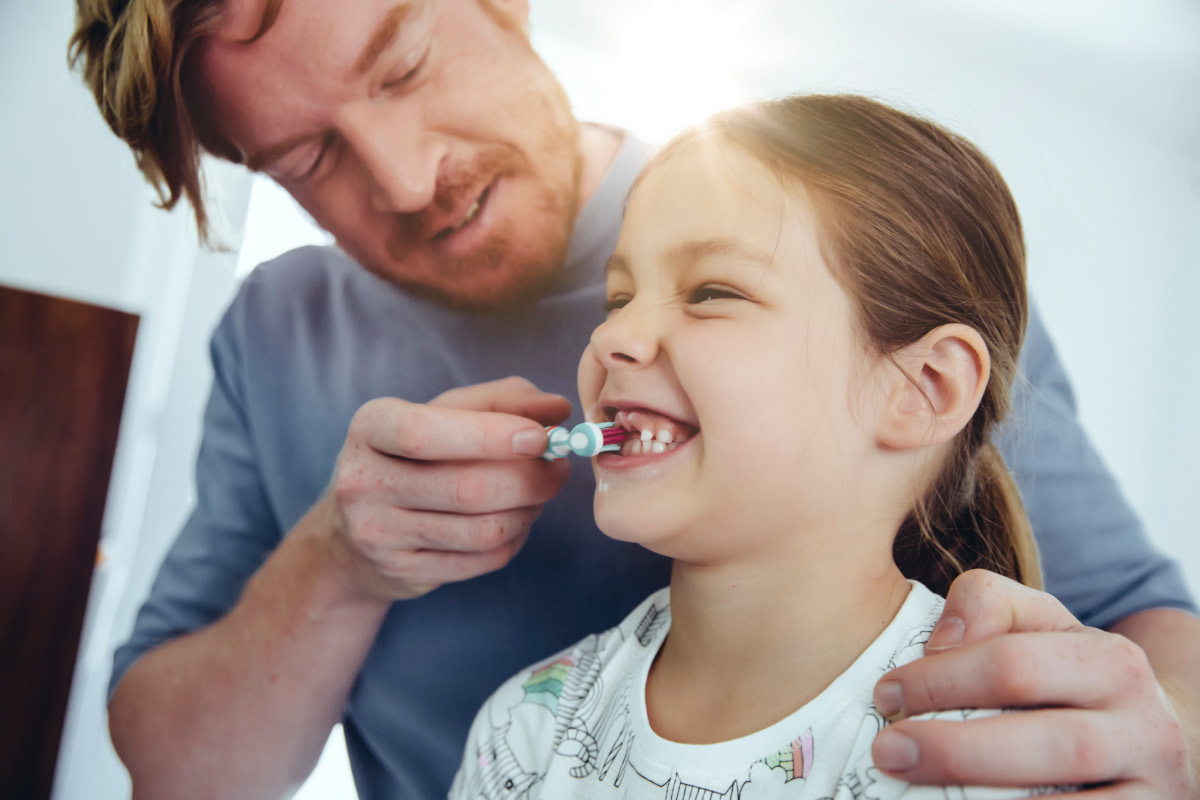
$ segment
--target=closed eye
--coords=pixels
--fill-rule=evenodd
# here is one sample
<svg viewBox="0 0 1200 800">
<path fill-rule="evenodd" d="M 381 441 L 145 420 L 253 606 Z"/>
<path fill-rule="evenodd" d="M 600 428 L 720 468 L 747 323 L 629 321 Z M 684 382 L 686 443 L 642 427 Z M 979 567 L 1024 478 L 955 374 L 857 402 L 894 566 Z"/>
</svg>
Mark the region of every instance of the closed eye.
<svg viewBox="0 0 1200 800">
<path fill-rule="evenodd" d="M 694 289 L 688 298 L 688 302 L 692 304 L 697 304 L 719 300 L 725 300 L 729 299 L 740 300 L 746 299 L 745 296 L 738 292 L 728 288 L 714 285 L 705 285 Z"/>
<path fill-rule="evenodd" d="M 603 307 L 607 314 L 624 307 L 630 302 L 632 298 L 625 295 L 612 298 L 606 301 Z"/>
<path fill-rule="evenodd" d="M 388 90 L 393 90 L 402 88 L 415 79 L 424 67 L 428 59 L 429 52 L 427 49 L 418 62 L 409 69 L 400 74 L 395 77 L 390 77 L 382 84 L 382 88 Z"/>
</svg>

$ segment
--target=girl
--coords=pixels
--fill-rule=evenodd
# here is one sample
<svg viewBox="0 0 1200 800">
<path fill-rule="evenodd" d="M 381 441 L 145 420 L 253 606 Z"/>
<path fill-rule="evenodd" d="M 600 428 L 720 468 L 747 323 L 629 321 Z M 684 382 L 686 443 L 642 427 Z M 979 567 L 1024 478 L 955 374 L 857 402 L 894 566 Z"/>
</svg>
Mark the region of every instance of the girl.
<svg viewBox="0 0 1200 800">
<path fill-rule="evenodd" d="M 946 789 L 911 787 L 881 774 L 870 762 L 871 741 L 885 723 L 872 706 L 872 688 L 884 671 L 921 656 L 951 579 L 966 569 L 982 566 L 1038 586 L 1037 557 L 1016 489 L 988 434 L 1007 409 L 1026 318 L 1022 233 L 1015 205 L 995 167 L 969 143 L 925 121 L 857 96 L 805 96 L 725 112 L 667 145 L 646 167 L 631 193 L 619 244 L 607 267 L 608 318 L 593 334 L 579 367 L 579 390 L 588 420 L 612 422 L 634 434 L 619 451 L 595 458 L 595 512 L 602 531 L 675 558 L 670 586 L 647 599 L 619 627 L 592 637 L 511 679 L 492 696 L 475 721 L 451 797 L 861 798 L 944 797 Z M 952 796 L 1025 796 L 1027 792 L 984 789 Z"/>
</svg>

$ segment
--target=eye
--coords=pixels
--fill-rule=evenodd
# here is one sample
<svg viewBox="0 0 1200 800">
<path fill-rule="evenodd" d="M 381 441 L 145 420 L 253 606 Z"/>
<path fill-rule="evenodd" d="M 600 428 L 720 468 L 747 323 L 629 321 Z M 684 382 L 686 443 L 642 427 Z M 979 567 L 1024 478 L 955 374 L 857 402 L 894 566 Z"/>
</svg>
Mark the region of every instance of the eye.
<svg viewBox="0 0 1200 800">
<path fill-rule="evenodd" d="M 688 302 L 692 304 L 698 304 L 718 300 L 731 299 L 742 300 L 746 299 L 744 295 L 734 290 L 724 287 L 716 285 L 703 285 L 692 291 L 688 298 Z"/>
<path fill-rule="evenodd" d="M 394 70 L 393 74 L 389 75 L 381 85 L 383 89 L 392 90 L 399 89 L 404 87 L 415 79 L 423 69 L 428 60 L 429 52 L 427 49 L 415 64 L 407 69 Z"/>
<path fill-rule="evenodd" d="M 633 299 L 627 295 L 619 295 L 606 301 L 603 307 L 607 314 L 624 307 Z"/>
<path fill-rule="evenodd" d="M 336 146 L 335 135 L 331 133 L 325 136 L 321 141 L 310 165 L 296 179 L 302 182 L 312 180 L 321 170 L 322 165 L 332 157 L 332 152 Z"/>
</svg>

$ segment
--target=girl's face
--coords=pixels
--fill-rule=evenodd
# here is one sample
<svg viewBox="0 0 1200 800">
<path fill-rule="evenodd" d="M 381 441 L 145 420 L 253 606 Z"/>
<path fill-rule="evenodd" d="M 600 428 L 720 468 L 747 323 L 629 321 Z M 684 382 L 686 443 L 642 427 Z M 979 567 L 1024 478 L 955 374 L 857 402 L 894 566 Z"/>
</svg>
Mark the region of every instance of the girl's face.
<svg viewBox="0 0 1200 800">
<path fill-rule="evenodd" d="M 869 423 L 883 399 L 874 376 L 881 360 L 866 353 L 853 328 L 851 302 L 828 270 L 819 247 L 814 209 L 802 186 L 783 187 L 773 173 L 739 149 L 711 139 L 689 147 L 646 175 L 631 198 L 617 248 L 607 267 L 608 319 L 595 330 L 579 366 L 579 389 L 586 417 L 593 421 L 613 420 L 660 443 L 626 444 L 622 454 L 605 454 L 594 460 L 597 482 L 595 510 L 600 528 L 615 538 L 639 542 L 665 555 L 700 563 L 747 557 L 779 557 L 781 548 L 809 548 L 813 537 L 796 536 L 798 530 L 822 531 L 870 521 L 863 488 L 871 483 L 876 449 Z"/>
</svg>

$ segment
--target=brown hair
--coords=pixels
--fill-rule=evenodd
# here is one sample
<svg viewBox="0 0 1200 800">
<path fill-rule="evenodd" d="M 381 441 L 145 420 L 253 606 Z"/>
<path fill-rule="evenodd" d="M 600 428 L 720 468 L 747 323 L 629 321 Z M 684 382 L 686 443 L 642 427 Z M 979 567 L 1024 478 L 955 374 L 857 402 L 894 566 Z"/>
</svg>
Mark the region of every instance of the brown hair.
<svg viewBox="0 0 1200 800">
<path fill-rule="evenodd" d="M 181 71 L 192 45 L 217 29 L 223 0 L 76 0 L 76 29 L 69 42 L 68 59 L 72 69 L 80 69 L 108 126 L 132 149 L 139 169 L 159 194 L 160 206 L 170 210 L 184 196 L 192 206 L 201 240 L 209 243 L 209 230 L 200 165 L 201 141 L 183 94 Z M 262 36 L 275 22 L 283 0 L 268 0 L 261 24 L 250 42 Z"/>
<path fill-rule="evenodd" d="M 676 138 L 655 156 L 647 170 L 701 138 L 716 135 L 746 151 L 785 180 L 800 180 L 817 205 L 823 250 L 832 273 L 852 300 L 859 332 L 867 345 L 888 357 L 945 323 L 962 323 L 976 330 L 986 343 L 991 361 L 991 376 L 976 413 L 954 440 L 935 479 L 904 520 L 893 545 L 893 557 L 903 573 L 944 594 L 953 578 L 970 568 L 986 568 L 1039 588 L 1041 583 L 1036 547 L 1014 480 L 991 440 L 992 428 L 1007 414 L 1027 317 L 1023 238 L 1018 211 L 1006 185 L 992 162 L 968 141 L 934 124 L 859 95 L 810 95 L 765 102 L 720 113 L 701 126 Z"/>
</svg>

